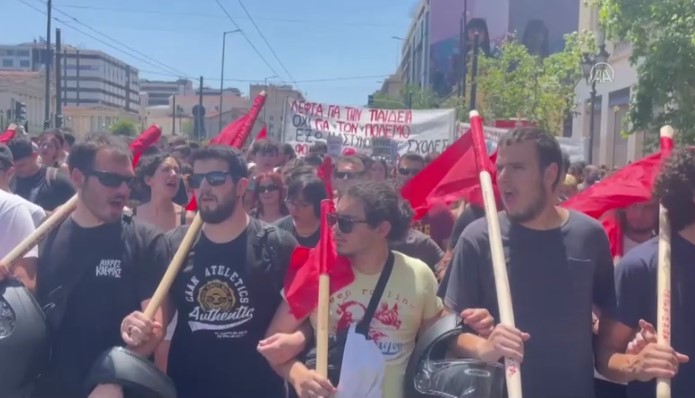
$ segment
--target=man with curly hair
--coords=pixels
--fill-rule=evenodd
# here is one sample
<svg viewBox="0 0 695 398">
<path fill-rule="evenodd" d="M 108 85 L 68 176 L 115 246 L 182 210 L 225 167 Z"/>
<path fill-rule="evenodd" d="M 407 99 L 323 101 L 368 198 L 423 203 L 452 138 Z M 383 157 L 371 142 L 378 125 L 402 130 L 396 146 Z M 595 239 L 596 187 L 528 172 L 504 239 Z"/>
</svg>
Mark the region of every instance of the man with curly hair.
<svg viewBox="0 0 695 398">
<path fill-rule="evenodd" d="M 616 268 L 617 312 L 618 326 L 611 332 L 610 339 L 616 350 L 628 354 L 616 354 L 606 359 L 608 368 L 625 376 L 622 381 L 628 382 L 627 397 L 643 397 L 654 396 L 656 378 L 671 379 L 672 396 L 677 397 L 695 397 L 695 368 L 688 357 L 695 355 L 695 292 L 692 286 L 695 282 L 695 268 L 692 263 L 695 256 L 695 150 L 689 148 L 674 152 L 662 169 L 654 188 L 654 195 L 667 210 L 672 231 L 671 240 L 672 293 L 671 298 L 671 347 L 656 344 L 653 325 L 656 321 L 657 303 L 658 238 L 653 238 L 636 247 L 624 256 Z M 638 348 L 631 341 L 637 334 Z"/>
</svg>

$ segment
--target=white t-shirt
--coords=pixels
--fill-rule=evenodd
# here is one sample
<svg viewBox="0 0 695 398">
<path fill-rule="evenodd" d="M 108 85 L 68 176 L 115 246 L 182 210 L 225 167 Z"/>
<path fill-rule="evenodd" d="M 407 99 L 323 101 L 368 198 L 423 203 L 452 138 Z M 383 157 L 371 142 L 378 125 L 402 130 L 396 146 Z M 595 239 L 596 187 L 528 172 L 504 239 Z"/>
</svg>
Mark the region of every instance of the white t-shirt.
<svg viewBox="0 0 695 398">
<path fill-rule="evenodd" d="M 13 195 L 19 199 L 22 203 L 29 211 L 34 222 L 35 227 L 38 227 L 44 220 L 47 216 L 45 210 L 41 207 L 25 199 L 18 195 Z"/>
<path fill-rule="evenodd" d="M 20 199 L 19 197 L 13 194 L 0 190 L 0 258 L 4 257 L 24 239 L 35 230 L 35 225 L 29 210 Z M 38 247 L 34 246 L 23 258 L 38 258 Z"/>
</svg>

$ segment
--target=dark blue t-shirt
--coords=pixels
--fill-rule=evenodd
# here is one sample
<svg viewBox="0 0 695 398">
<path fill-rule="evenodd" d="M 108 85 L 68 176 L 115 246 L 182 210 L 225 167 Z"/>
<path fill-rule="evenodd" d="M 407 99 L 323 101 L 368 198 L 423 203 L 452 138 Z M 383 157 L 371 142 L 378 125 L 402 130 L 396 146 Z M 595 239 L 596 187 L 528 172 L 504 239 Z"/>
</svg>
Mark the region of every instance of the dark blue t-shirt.
<svg viewBox="0 0 695 398">
<path fill-rule="evenodd" d="M 499 213 L 500 226 L 516 325 L 521 330 L 529 333 L 532 337 L 524 346 L 525 352 L 524 361 L 521 367 L 523 396 L 537 398 L 569 398 L 594 396 L 594 366 L 591 325 L 592 304 L 596 304 L 609 317 L 615 312 L 614 268 L 607 236 L 599 223 L 583 214 L 571 211 L 568 220 L 560 228 L 549 230 L 532 230 L 510 221 L 504 212 Z M 472 222 L 462 233 L 455 247 L 453 259 L 439 293 L 447 307 L 458 313 L 467 308 L 486 308 L 495 319 L 500 319 L 490 252 L 487 223 L 484 218 Z"/>
<path fill-rule="evenodd" d="M 671 345 L 677 351 L 690 357 L 690 362 L 680 365 L 679 372 L 672 381 L 672 397 L 695 397 L 695 288 L 695 245 L 687 241 L 678 234 L 673 234 L 671 241 L 672 292 L 671 297 Z M 655 237 L 629 251 L 616 267 L 615 275 L 618 307 L 617 319 L 624 324 L 636 329 L 641 318 L 656 326 L 658 239 Z M 632 382 L 628 384 L 628 397 L 655 397 L 655 381 L 650 382 Z"/>
</svg>

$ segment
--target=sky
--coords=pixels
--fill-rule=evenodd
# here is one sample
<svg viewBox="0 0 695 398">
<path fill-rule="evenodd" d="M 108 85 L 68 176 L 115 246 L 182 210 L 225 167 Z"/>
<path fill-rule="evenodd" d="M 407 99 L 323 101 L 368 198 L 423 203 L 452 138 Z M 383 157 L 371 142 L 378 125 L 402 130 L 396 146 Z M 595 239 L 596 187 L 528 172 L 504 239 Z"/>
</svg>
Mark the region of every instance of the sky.
<svg viewBox="0 0 695 398">
<path fill-rule="evenodd" d="M 63 43 L 87 49 L 101 50 L 139 69 L 141 79 L 174 80 L 180 76 L 196 81 L 203 75 L 205 86 L 219 88 L 220 80 L 223 32 L 240 28 L 242 33 L 228 34 L 225 61 L 225 86 L 238 88 L 247 95 L 250 83 L 262 83 L 267 77 L 269 82 L 292 84 L 307 96 L 309 101 L 357 106 L 366 104 L 367 96 L 379 88 L 386 77 L 396 71 L 402 42 L 394 37 L 404 37 L 411 22 L 410 12 L 417 0 L 180 0 L 53 0 L 52 36 L 58 26 L 61 30 Z M 6 16 L 2 22 L 1 44 L 18 44 L 46 36 L 46 0 L 2 0 L 2 14 Z M 224 12 L 218 2 L 226 9 L 232 20 Z"/>
</svg>

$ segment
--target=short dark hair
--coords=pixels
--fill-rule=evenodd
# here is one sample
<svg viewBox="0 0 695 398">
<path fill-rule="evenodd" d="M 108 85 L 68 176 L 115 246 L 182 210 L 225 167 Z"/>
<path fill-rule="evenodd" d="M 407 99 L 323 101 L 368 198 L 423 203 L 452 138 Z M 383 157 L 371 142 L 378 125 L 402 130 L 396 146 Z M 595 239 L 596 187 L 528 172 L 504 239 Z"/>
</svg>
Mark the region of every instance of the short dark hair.
<svg viewBox="0 0 695 398">
<path fill-rule="evenodd" d="M 532 127 L 516 127 L 499 138 L 498 147 L 507 146 L 526 141 L 534 141 L 537 152 L 540 169 L 542 173 L 546 168 L 552 164 L 556 164 L 558 170 L 556 178 L 552 185 L 553 190 L 556 188 L 563 174 L 564 161 L 561 148 L 556 138 L 548 132 L 538 128 Z"/>
<path fill-rule="evenodd" d="M 304 157 L 304 163 L 309 166 L 318 167 L 323 163 L 323 159 L 319 154 L 315 153 L 310 153 Z"/>
<path fill-rule="evenodd" d="M 414 162 L 419 162 L 423 164 L 424 166 L 427 163 L 425 159 L 421 154 L 414 152 L 407 152 L 409 153 L 405 153 L 400 159 L 399 162 L 400 164 L 400 161 L 406 160 Z"/>
<path fill-rule="evenodd" d="M 194 150 L 191 156 L 191 164 L 193 164 L 199 160 L 218 159 L 226 162 L 228 166 L 228 171 L 233 179 L 248 178 L 248 166 L 241 153 L 235 148 L 225 145 L 212 145 L 198 148 L 199 149 Z"/>
<path fill-rule="evenodd" d="M 103 149 L 108 149 L 113 150 L 119 155 L 132 160 L 132 154 L 127 144 L 121 137 L 106 133 L 90 133 L 84 139 L 77 142 L 71 148 L 68 158 L 68 166 L 70 171 L 77 169 L 83 171 L 88 171 L 93 169 L 95 165 L 95 160 L 98 152 Z"/>
<path fill-rule="evenodd" d="M 155 155 L 162 152 L 160 148 L 156 145 L 152 145 L 146 148 L 145 148 L 143 152 L 142 151 L 142 156 L 148 156 Z M 171 153 L 167 153 L 167 155 L 172 156 Z"/>
<path fill-rule="evenodd" d="M 294 167 L 284 172 L 283 174 L 285 185 L 289 186 L 291 183 L 293 181 L 302 175 L 312 175 L 316 176 L 317 172 L 315 168 L 311 166 L 305 165 Z"/>
<path fill-rule="evenodd" d="M 71 133 L 67 131 L 64 130 L 63 133 L 64 138 L 68 145 L 70 146 L 74 145 L 74 144 L 76 140 L 75 136 Z"/>
<path fill-rule="evenodd" d="M 26 158 L 33 155 L 35 151 L 32 142 L 30 138 L 26 136 L 20 136 L 12 139 L 8 144 L 8 146 L 11 151 L 13 158 L 15 162 Z"/>
<path fill-rule="evenodd" d="M 294 149 L 291 144 L 287 143 L 281 144 L 280 149 L 280 150 L 283 155 L 288 155 L 290 160 L 296 158 L 296 153 Z"/>
<path fill-rule="evenodd" d="M 328 152 L 328 148 L 327 143 L 321 141 L 317 141 L 312 144 L 309 149 L 309 153 L 317 153 L 322 155 L 327 153 Z"/>
<path fill-rule="evenodd" d="M 270 154 L 279 155 L 280 151 L 280 147 L 278 143 L 274 141 L 267 139 L 262 139 L 254 142 L 250 151 L 252 155 L 261 154 Z"/>
<path fill-rule="evenodd" d="M 302 174 L 297 176 L 290 182 L 287 188 L 287 198 L 291 200 L 298 197 L 300 193 L 306 202 L 311 204 L 313 208 L 315 216 L 319 218 L 321 214 L 321 201 L 327 198 L 326 188 L 321 179 L 315 174 Z"/>
<path fill-rule="evenodd" d="M 0 170 L 2 170 L 7 169 L 13 165 L 13 156 L 11 151 L 9 147 L 5 145 L 0 143 Z"/>
<path fill-rule="evenodd" d="M 391 224 L 391 229 L 387 237 L 388 241 L 396 241 L 404 239 L 409 231 L 413 215 L 413 211 L 408 202 L 402 199 L 392 184 L 387 182 L 369 182 L 354 185 L 348 189 L 346 195 L 361 201 L 363 205 L 365 214 L 365 218 L 368 224 L 374 227 L 385 220 Z"/>
<path fill-rule="evenodd" d="M 683 148 L 674 151 L 667 161 L 663 164 L 660 172 L 654 184 L 653 192 L 653 196 L 658 199 L 668 212 L 668 217 L 673 230 L 679 231 L 695 222 L 695 205 L 693 202 L 693 198 L 695 191 L 695 150 L 690 148 Z"/>
<path fill-rule="evenodd" d="M 360 160 L 364 166 L 365 171 L 370 169 L 374 161 L 371 157 L 363 153 L 356 153 L 352 155 L 349 156 L 354 157 L 360 159 Z"/>
</svg>

